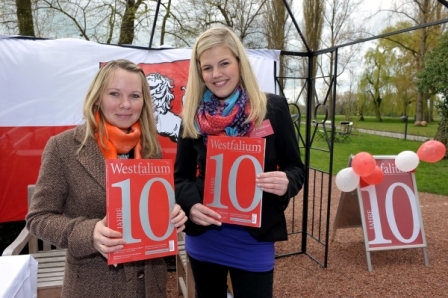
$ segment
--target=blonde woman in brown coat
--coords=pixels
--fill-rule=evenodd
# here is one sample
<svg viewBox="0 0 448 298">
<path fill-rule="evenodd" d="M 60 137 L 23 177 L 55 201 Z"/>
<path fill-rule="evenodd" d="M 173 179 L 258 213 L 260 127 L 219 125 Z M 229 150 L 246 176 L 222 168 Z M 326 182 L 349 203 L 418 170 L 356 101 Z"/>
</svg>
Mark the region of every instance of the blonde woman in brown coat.
<svg viewBox="0 0 448 298">
<path fill-rule="evenodd" d="M 106 224 L 105 158 L 160 158 L 161 153 L 157 138 L 149 87 L 143 72 L 138 66 L 127 60 L 116 60 L 108 63 L 99 70 L 89 88 L 84 102 L 83 111 L 86 123 L 50 138 L 44 150 L 39 176 L 26 220 L 28 228 L 32 234 L 59 247 L 67 249 L 65 272 L 62 297 L 166 297 L 167 268 L 163 258 L 159 258 L 110 266 L 107 265 L 107 254 L 122 249 L 124 241 L 120 232 L 109 229 Z M 183 230 L 186 217 L 180 206 L 176 204 L 171 213 L 171 222 L 175 224 L 179 232 Z"/>
</svg>

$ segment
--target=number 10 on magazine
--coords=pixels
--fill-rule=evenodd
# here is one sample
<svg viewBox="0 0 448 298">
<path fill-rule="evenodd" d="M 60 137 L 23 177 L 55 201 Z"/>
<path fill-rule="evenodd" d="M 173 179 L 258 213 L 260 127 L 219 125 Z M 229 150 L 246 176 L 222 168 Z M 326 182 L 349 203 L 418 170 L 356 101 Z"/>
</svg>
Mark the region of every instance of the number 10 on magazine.
<svg viewBox="0 0 448 298">
<path fill-rule="evenodd" d="M 108 255 L 108 264 L 114 264 L 154 258 L 176 254 L 178 250 L 177 245 L 177 230 L 170 222 L 170 213 L 175 204 L 172 160 L 142 159 L 137 160 L 131 159 L 111 159 L 106 161 L 106 189 L 107 211 L 107 223 L 110 228 L 121 232 L 126 242 L 123 249 Z"/>
<path fill-rule="evenodd" d="M 222 223 L 227 223 L 255 227 L 261 227 L 262 191 L 256 184 L 256 175 L 264 171 L 265 138 L 232 137 L 220 136 L 208 136 L 207 155 L 205 184 L 204 191 L 204 205 L 212 209 L 220 214 Z"/>
</svg>

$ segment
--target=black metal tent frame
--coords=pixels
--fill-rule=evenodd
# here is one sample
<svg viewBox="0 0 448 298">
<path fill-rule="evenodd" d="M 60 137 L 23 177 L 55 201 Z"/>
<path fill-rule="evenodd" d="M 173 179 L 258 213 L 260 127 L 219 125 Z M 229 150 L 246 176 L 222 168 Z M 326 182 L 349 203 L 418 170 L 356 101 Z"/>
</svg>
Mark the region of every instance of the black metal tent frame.
<svg viewBox="0 0 448 298">
<path fill-rule="evenodd" d="M 303 35 L 287 1 L 283 0 L 285 7 L 292 22 L 306 49 L 307 52 L 281 51 L 281 55 L 302 57 L 307 60 L 307 77 L 275 77 L 283 95 L 283 90 L 279 79 L 291 79 L 306 80 L 301 92 L 306 89 L 306 115 L 312 115 L 312 102 L 315 101 L 315 111 L 322 108 L 326 111 L 324 120 L 320 121 L 306 117 L 305 139 L 300 132 L 301 115 L 297 105 L 300 94 L 293 104 L 298 112 L 293 118 L 297 133 L 300 147 L 304 153 L 304 162 L 307 170 L 303 192 L 301 230 L 296 231 L 295 222 L 295 205 L 300 204 L 298 196 L 292 199 L 292 222 L 288 232 L 290 236 L 299 234 L 301 244 L 299 250 L 287 253 L 279 254 L 275 257 L 281 257 L 299 254 L 305 254 L 326 269 L 328 262 L 330 215 L 330 209 L 332 188 L 334 131 L 325 133 L 328 149 L 313 148 L 313 142 L 320 125 L 325 130 L 325 121 L 329 120 L 334 124 L 335 116 L 335 103 L 337 87 L 337 76 L 338 50 L 341 48 L 387 37 L 448 22 L 448 18 L 395 31 L 358 40 L 328 48 L 315 51 L 311 51 Z M 327 76 L 331 78 L 325 97 L 321 102 L 317 97 L 315 90 L 315 82 L 317 78 L 313 77 L 312 58 L 329 53 L 334 53 L 334 66 Z M 328 172 L 311 167 L 310 160 L 313 149 L 327 152 L 329 156 L 329 163 Z M 149 43 L 149 49 L 151 49 L 157 22 L 161 1 L 158 0 Z M 441 0 L 436 1 L 448 8 L 448 1 Z M 322 182 L 318 185 L 314 183 L 319 176 Z M 333 111 L 328 116 L 328 110 Z M 315 242 L 308 243 L 308 239 Z M 332 99 L 329 103 L 330 93 Z"/>
</svg>

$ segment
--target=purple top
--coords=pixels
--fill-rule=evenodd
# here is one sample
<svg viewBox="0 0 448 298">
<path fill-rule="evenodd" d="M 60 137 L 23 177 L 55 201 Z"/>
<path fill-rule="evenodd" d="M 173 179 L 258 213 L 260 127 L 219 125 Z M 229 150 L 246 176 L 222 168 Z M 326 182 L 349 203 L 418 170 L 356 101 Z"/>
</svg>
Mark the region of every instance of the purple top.
<svg viewBox="0 0 448 298">
<path fill-rule="evenodd" d="M 227 224 L 223 224 L 220 227 L 213 225 L 204 233 L 198 236 L 194 236 L 186 235 L 185 246 L 186 252 L 195 259 L 218 264 L 252 272 L 266 272 L 274 269 L 275 257 L 275 251 L 274 242 L 261 242 L 252 237 L 246 227 L 242 226 Z"/>
</svg>

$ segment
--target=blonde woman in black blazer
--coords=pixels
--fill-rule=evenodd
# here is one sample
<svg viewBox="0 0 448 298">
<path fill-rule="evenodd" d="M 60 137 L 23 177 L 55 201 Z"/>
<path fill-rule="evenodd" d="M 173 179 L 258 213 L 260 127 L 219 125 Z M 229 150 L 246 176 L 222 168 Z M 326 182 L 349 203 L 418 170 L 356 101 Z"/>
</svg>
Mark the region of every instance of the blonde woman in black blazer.
<svg viewBox="0 0 448 298">
<path fill-rule="evenodd" d="M 298 145 L 286 99 L 277 95 L 267 94 L 260 91 L 243 45 L 234 32 L 224 27 L 216 27 L 208 30 L 199 36 L 193 48 L 182 116 L 182 123 L 179 135 L 175 168 L 176 200 L 187 214 L 185 247 L 190 259 L 198 298 L 226 298 L 227 273 L 230 273 L 235 298 L 271 298 L 273 294 L 273 276 L 275 252 L 274 241 L 287 240 L 287 230 L 284 212 L 291 198 L 299 192 L 304 181 L 305 170 L 299 154 Z M 218 213 L 203 205 L 203 199 L 208 135 L 223 135 L 241 137 L 249 136 L 253 130 L 260 126 L 264 120 L 269 120 L 274 133 L 266 135 L 265 165 L 264 172 L 257 175 L 256 184 L 263 190 L 261 224 L 261 228 L 250 228 L 221 223 Z"/>
</svg>

